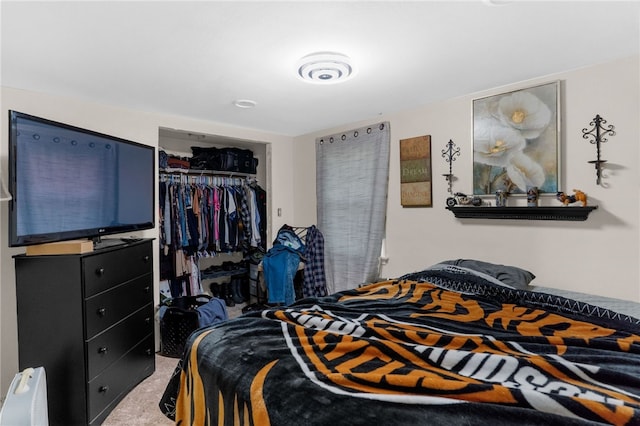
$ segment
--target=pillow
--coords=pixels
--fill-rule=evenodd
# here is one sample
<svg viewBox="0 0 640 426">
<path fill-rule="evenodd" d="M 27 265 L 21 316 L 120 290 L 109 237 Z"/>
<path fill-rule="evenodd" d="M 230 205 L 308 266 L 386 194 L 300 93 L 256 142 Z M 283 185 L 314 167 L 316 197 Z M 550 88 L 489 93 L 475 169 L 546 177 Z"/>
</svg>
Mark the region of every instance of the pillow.
<svg viewBox="0 0 640 426">
<path fill-rule="evenodd" d="M 534 274 L 526 270 L 513 266 L 497 264 L 471 259 L 457 259 L 453 260 L 446 260 L 439 263 L 443 264 L 454 265 L 463 267 L 477 271 L 488 275 L 508 285 L 517 289 L 526 289 L 530 282 L 535 278 Z"/>
<path fill-rule="evenodd" d="M 469 274 L 483 279 L 494 284 L 502 287 L 506 287 L 514 289 L 516 288 L 511 285 L 509 285 L 491 276 L 473 269 L 468 268 L 456 265 L 443 263 L 439 263 L 431 266 L 424 271 L 418 273 L 419 276 L 424 272 L 429 271 L 443 271 L 457 273 Z M 415 280 L 416 278 L 407 278 L 405 279 Z M 417 278 L 422 279 L 422 276 Z"/>
</svg>

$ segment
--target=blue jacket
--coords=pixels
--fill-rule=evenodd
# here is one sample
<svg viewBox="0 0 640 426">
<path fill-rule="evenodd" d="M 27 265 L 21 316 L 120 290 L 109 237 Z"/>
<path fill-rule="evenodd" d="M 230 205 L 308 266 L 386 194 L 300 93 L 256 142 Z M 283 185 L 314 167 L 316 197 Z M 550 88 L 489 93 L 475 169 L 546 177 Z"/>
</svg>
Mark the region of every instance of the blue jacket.
<svg viewBox="0 0 640 426">
<path fill-rule="evenodd" d="M 276 244 L 267 252 L 263 258 L 263 272 L 268 294 L 268 303 L 282 303 L 289 305 L 295 301 L 295 293 L 293 285 L 293 281 L 300 261 L 300 254 L 298 250 L 283 244 Z"/>
</svg>

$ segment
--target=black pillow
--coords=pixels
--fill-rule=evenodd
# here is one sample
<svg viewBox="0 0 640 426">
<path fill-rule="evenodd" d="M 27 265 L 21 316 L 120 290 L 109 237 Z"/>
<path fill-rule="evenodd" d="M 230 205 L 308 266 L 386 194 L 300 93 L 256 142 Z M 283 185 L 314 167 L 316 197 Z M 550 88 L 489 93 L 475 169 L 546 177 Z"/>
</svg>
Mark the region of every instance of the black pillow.
<svg viewBox="0 0 640 426">
<path fill-rule="evenodd" d="M 439 263 L 459 266 L 474 270 L 488 275 L 500 281 L 517 289 L 526 289 L 530 282 L 535 278 L 534 274 L 526 270 L 513 266 L 497 264 L 471 259 L 457 259 L 453 260 L 446 260 Z"/>
</svg>

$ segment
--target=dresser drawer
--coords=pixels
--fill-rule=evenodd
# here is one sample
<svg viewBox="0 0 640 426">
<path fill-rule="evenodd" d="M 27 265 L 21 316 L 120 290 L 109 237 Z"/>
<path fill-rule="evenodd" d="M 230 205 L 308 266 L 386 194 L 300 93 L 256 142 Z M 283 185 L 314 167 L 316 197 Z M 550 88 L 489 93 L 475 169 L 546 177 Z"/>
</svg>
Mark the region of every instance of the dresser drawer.
<svg viewBox="0 0 640 426">
<path fill-rule="evenodd" d="M 154 338 L 150 335 L 125 355 L 88 383 L 88 391 L 89 424 L 100 424 L 111 410 L 126 394 L 132 388 L 145 378 L 152 374 L 155 368 Z"/>
<path fill-rule="evenodd" d="M 85 300 L 86 329 L 86 340 L 90 340 L 94 336 L 110 327 L 148 303 L 152 303 L 152 275 L 148 274 L 140 277 L 115 287 L 108 291 L 89 298 Z"/>
<path fill-rule="evenodd" d="M 151 250 L 150 246 L 150 242 L 141 244 L 93 256 L 87 256 L 83 258 L 83 268 L 85 291 L 85 297 L 89 297 L 106 290 L 113 286 L 141 275 L 151 273 L 153 264 L 150 254 Z"/>
<path fill-rule="evenodd" d="M 87 342 L 87 367 L 89 380 L 91 380 L 147 336 L 153 333 L 153 304 L 149 304 L 106 331 Z"/>
</svg>

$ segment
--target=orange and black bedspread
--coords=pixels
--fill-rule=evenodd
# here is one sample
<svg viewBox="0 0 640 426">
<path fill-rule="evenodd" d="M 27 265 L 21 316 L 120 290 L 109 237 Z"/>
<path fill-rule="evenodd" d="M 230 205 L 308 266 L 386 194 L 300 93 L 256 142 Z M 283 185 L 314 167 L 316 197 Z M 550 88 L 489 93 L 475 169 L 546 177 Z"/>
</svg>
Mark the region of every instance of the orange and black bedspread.
<svg viewBox="0 0 640 426">
<path fill-rule="evenodd" d="M 594 316 L 530 299 L 527 291 L 501 289 L 490 283 L 474 282 L 484 289 L 482 295 L 456 291 L 426 282 L 402 280 L 383 282 L 321 298 L 302 300 L 288 307 L 256 312 L 195 332 L 160 403 L 161 409 L 179 425 L 394 425 L 445 424 L 449 425 L 510 424 L 528 425 L 559 424 L 640 424 L 640 327 L 637 319 L 608 314 Z M 440 281 L 453 282 L 457 279 L 440 272 Z"/>
</svg>

